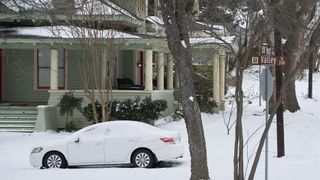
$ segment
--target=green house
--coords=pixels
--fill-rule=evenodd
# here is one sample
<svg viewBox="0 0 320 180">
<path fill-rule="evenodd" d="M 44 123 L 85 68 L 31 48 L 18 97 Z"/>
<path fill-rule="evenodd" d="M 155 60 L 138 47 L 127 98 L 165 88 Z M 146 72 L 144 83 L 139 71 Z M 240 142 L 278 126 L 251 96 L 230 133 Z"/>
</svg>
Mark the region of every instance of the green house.
<svg viewBox="0 0 320 180">
<path fill-rule="evenodd" d="M 112 87 L 111 98 L 120 100 L 124 99 L 150 96 L 154 99 L 165 99 L 168 104 L 168 110 L 163 113 L 163 117 L 170 116 L 174 110 L 176 101 L 175 96 L 179 87 L 178 77 L 174 71 L 173 59 L 169 52 L 164 32 L 163 23 L 159 15 L 157 0 L 148 1 L 138 0 L 127 1 L 123 0 L 46 0 L 40 5 L 31 1 L 22 1 L 18 4 L 10 0 L 0 1 L 0 127 L 0 131 L 45 131 L 49 129 L 63 129 L 65 125 L 65 118 L 59 115 L 57 104 L 61 96 L 71 90 L 78 96 L 85 97 L 84 89 L 94 89 L 97 84 L 94 73 L 89 70 L 95 69 L 100 76 L 99 82 L 105 83 L 103 87 Z M 131 79 L 135 85 L 140 85 L 141 89 L 121 89 L 117 80 L 125 78 Z M 222 51 L 213 43 L 207 43 L 198 50 L 214 48 L 216 52 Z M 83 119 L 80 113 L 76 113 L 75 118 Z M 85 103 L 90 101 L 85 98 Z M 94 62 L 99 63 L 94 66 Z"/>
</svg>

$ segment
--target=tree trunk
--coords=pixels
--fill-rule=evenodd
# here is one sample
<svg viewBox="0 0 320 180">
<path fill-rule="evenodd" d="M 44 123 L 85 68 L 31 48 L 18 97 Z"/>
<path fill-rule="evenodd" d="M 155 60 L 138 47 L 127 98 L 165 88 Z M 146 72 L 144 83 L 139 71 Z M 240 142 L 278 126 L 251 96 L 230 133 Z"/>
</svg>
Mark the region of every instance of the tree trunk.
<svg viewBox="0 0 320 180">
<path fill-rule="evenodd" d="M 191 180 L 197 180 L 201 179 L 206 180 L 210 179 L 207 164 L 207 155 L 205 139 L 202 122 L 200 111 L 196 98 L 192 76 L 193 74 L 191 50 L 189 39 L 189 34 L 188 23 L 191 16 L 190 7 L 188 7 L 189 3 L 182 0 L 171 1 L 171 0 L 166 1 L 162 0 L 161 2 L 161 6 L 168 43 L 169 48 L 179 73 L 181 96 L 185 119 L 186 126 L 188 135 L 189 147 L 191 158 Z"/>
<path fill-rule="evenodd" d="M 286 85 L 286 93 L 284 95 L 284 108 L 288 110 L 293 113 L 293 112 L 300 110 L 300 107 L 297 99 L 295 87 L 295 79 L 291 81 L 290 81 L 288 85 L 287 87 Z"/>
<path fill-rule="evenodd" d="M 312 99 L 313 81 L 313 63 L 314 53 L 313 51 L 310 55 L 309 60 L 309 67 L 308 82 L 308 98 Z"/>
<path fill-rule="evenodd" d="M 288 76 L 297 65 L 297 62 L 299 62 L 303 52 L 302 48 L 299 47 L 301 42 L 298 41 L 300 41 L 304 42 L 303 37 L 304 33 L 298 32 L 298 29 L 296 30 L 297 31 L 296 33 L 292 33 L 289 37 L 286 48 L 287 58 L 286 65 L 285 63 L 284 70 L 285 77 L 284 79 L 286 80 L 291 78 L 291 80 L 286 87 L 286 92 L 283 96 L 283 103 L 284 109 L 286 109 L 293 113 L 300 109 L 296 95 L 295 86 L 295 82 L 296 78 L 294 77 L 292 78 Z"/>
<path fill-rule="evenodd" d="M 282 65 L 277 65 L 277 62 L 276 64 L 275 70 L 276 78 L 276 102 L 280 100 L 280 104 L 277 110 L 277 157 L 281 157 L 285 155 L 284 135 L 284 125 L 283 108 L 283 104 L 280 97 L 280 92 L 282 87 L 283 81 L 283 69 Z M 276 57 L 282 56 L 282 47 L 281 32 L 275 26 L 274 31 L 274 39 L 275 49 L 274 49 Z M 275 16 L 273 21 L 277 21 L 276 16 Z M 278 10 L 273 14 L 277 14 Z"/>
<path fill-rule="evenodd" d="M 241 62 L 237 62 L 237 68 L 236 72 L 237 76 L 237 81 L 236 85 L 235 98 L 237 106 L 237 114 L 235 131 L 235 136 L 234 155 L 233 159 L 234 163 L 234 180 L 244 180 L 244 176 L 243 151 L 244 147 L 243 140 L 243 129 L 242 125 L 243 105 L 243 92 L 242 88 L 243 76 L 243 70 Z"/>
<path fill-rule="evenodd" d="M 286 2 L 289 7 L 290 5 L 292 10 L 298 11 L 292 15 L 293 16 L 288 17 L 290 23 L 288 25 L 287 29 L 291 30 L 287 32 L 288 36 L 288 40 L 286 44 L 286 56 L 288 57 L 287 62 L 284 67 L 285 80 L 291 78 L 289 75 L 297 65 L 300 61 L 304 61 L 303 54 L 306 50 L 306 45 L 311 43 L 305 37 L 306 31 L 307 33 L 307 28 L 313 16 L 313 10 L 316 6 L 316 0 L 310 1 L 298 1 L 295 5 L 290 2 Z M 295 77 L 288 85 L 286 88 L 286 92 L 283 97 L 284 108 L 289 110 L 291 112 L 295 112 L 300 109 L 296 95 L 295 86 Z"/>
</svg>

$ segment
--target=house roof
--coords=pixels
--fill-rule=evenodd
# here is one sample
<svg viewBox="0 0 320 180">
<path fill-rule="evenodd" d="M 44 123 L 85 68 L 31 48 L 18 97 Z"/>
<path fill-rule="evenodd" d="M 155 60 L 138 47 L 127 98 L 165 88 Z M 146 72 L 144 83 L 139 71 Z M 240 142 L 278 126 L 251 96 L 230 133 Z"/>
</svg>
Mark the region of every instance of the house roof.
<svg viewBox="0 0 320 180">
<path fill-rule="evenodd" d="M 159 25 L 164 25 L 163 19 L 159 17 L 155 16 L 148 16 L 147 19 L 147 21 L 151 21 L 149 22 Z"/>
<path fill-rule="evenodd" d="M 226 37 L 221 37 L 221 39 L 219 39 L 212 37 L 202 37 L 194 38 L 190 38 L 190 43 L 192 46 L 196 46 L 210 44 L 223 44 L 227 43 L 229 44 L 233 44 L 235 39 L 235 36 L 224 36 Z"/>
<path fill-rule="evenodd" d="M 4 10 L 6 11 L 0 11 L 0 27 L 36 26 L 61 25 L 78 25 L 82 22 L 82 26 L 85 26 L 87 21 L 93 22 L 97 24 L 97 28 L 101 29 L 114 28 L 130 31 L 138 31 L 139 27 L 143 26 L 144 21 L 138 18 L 133 14 L 117 5 L 109 0 L 74 0 L 74 1 L 64 0 L 68 3 L 64 8 L 63 4 L 57 5 L 57 9 L 54 8 L 53 0 L 0 0 Z M 60 0 L 61 2 L 65 2 Z"/>
<path fill-rule="evenodd" d="M 84 28 L 65 26 L 43 26 L 41 27 L 24 27 L 4 28 L 0 29 L 0 44 L 0 48 L 7 49 L 25 49 L 48 48 L 61 48 L 61 47 L 69 49 L 80 49 L 84 47 L 90 46 L 91 43 L 96 43 L 102 49 L 110 46 L 112 38 L 112 48 L 115 50 L 143 50 L 148 49 L 160 52 L 168 52 L 167 39 L 156 37 L 157 36 L 132 34 L 114 30 L 95 30 Z"/>
<path fill-rule="evenodd" d="M 74 3 L 72 8 L 74 8 L 75 12 L 75 14 L 80 15 L 125 15 L 132 18 L 136 19 L 136 17 L 130 12 L 126 10 L 112 2 L 108 0 L 74 0 Z M 56 8 L 53 2 L 53 0 L 2 0 L 2 4 L 3 4 L 13 11 L 17 13 L 22 12 L 38 12 L 40 11 L 47 12 L 51 10 L 55 10 Z"/>
<path fill-rule="evenodd" d="M 99 38 L 103 39 L 110 38 L 132 38 L 130 39 L 137 38 L 142 38 L 137 35 L 133 35 L 128 33 L 118 31 L 109 29 L 105 30 L 95 30 L 87 28 L 82 27 L 64 26 L 43 26 L 39 27 L 17 27 L 0 29 L 0 34 L 5 37 L 34 37 L 57 38 L 74 39 L 85 38 Z"/>
</svg>

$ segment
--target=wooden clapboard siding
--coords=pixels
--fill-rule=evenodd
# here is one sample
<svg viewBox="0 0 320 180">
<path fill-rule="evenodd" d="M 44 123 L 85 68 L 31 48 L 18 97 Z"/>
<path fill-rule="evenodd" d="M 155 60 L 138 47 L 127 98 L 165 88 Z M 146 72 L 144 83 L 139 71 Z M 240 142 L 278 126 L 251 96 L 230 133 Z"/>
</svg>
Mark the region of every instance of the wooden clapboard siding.
<svg viewBox="0 0 320 180">
<path fill-rule="evenodd" d="M 133 67 L 134 58 L 135 54 L 134 51 L 130 50 L 122 50 L 124 51 L 119 51 L 118 58 L 118 77 L 121 78 L 129 78 L 133 80 L 135 80 L 134 76 Z"/>
<path fill-rule="evenodd" d="M 49 93 L 45 90 L 35 90 L 34 84 L 35 80 L 34 73 L 35 68 L 34 61 L 34 50 L 32 49 L 27 50 L 19 49 L 4 49 L 3 52 L 3 101 L 14 102 L 42 102 L 46 103 L 49 97 Z"/>
<path fill-rule="evenodd" d="M 82 78 L 84 71 L 86 75 L 87 76 L 91 76 L 90 79 L 89 88 L 93 88 L 95 87 L 93 75 L 92 57 L 90 57 L 89 52 L 82 51 L 76 50 L 68 50 L 67 52 L 68 56 L 67 58 L 68 66 L 67 70 L 68 76 L 67 74 L 68 89 L 71 90 L 79 90 L 83 89 L 83 82 Z M 99 59 L 101 59 L 100 56 Z M 86 61 L 86 63 L 83 62 Z"/>
</svg>

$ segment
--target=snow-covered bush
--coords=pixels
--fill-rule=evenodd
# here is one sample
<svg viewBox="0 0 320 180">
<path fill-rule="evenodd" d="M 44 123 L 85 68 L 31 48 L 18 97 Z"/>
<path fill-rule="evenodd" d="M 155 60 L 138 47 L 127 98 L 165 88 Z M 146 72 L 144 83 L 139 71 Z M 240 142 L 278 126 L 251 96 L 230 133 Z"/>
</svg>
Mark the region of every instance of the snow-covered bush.
<svg viewBox="0 0 320 180">
<path fill-rule="evenodd" d="M 161 114 L 161 112 L 166 110 L 167 108 L 167 102 L 164 100 L 152 100 L 151 97 L 147 97 L 143 99 L 139 98 L 141 97 L 137 97 L 134 99 L 128 99 L 120 101 L 114 101 L 111 103 L 111 110 L 109 118 L 109 120 L 131 120 L 143 122 L 151 124 L 153 124 L 153 121 L 159 118 Z M 83 110 L 83 115 L 87 118 L 88 122 L 93 120 L 93 110 L 92 105 L 90 102 Z M 99 121 L 101 120 L 102 116 L 102 107 L 100 103 L 96 102 L 95 104 L 98 117 Z"/>
</svg>

